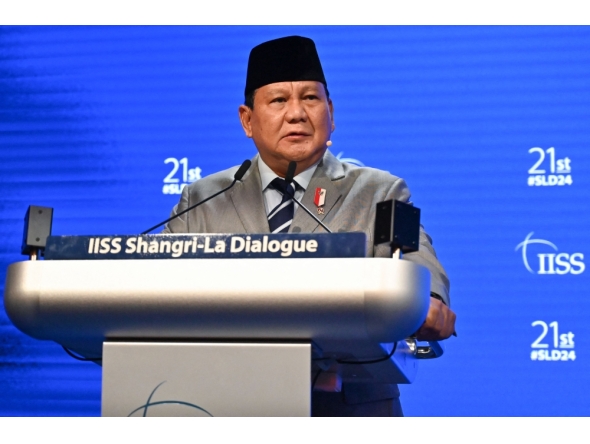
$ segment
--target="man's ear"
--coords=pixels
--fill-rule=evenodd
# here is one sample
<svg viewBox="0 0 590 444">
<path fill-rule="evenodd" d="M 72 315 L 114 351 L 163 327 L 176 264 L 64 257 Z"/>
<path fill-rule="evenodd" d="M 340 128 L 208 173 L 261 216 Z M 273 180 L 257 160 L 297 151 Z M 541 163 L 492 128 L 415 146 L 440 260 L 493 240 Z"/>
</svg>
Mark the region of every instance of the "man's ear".
<svg viewBox="0 0 590 444">
<path fill-rule="evenodd" d="M 329 106 L 330 115 L 331 123 L 331 130 L 332 132 L 335 131 L 334 114 L 333 104 L 331 99 L 328 100 Z"/>
<path fill-rule="evenodd" d="M 252 116 L 252 109 L 251 109 L 245 105 L 240 105 L 238 110 L 239 114 L 240 121 L 245 133 L 248 138 L 252 138 L 251 120 Z"/>
</svg>

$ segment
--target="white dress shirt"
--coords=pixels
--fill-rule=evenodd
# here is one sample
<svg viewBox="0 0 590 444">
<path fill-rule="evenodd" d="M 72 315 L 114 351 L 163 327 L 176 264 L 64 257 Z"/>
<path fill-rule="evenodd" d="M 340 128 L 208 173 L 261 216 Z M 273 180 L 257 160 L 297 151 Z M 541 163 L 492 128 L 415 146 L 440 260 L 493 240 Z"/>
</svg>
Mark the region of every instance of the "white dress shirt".
<svg viewBox="0 0 590 444">
<path fill-rule="evenodd" d="M 265 204 L 266 214 L 268 215 L 275 207 L 281 203 L 282 198 L 282 194 L 273 188 L 269 187 L 269 185 L 275 178 L 279 177 L 259 156 L 258 165 Z M 319 163 L 320 160 L 301 173 L 294 177 L 294 182 L 296 182 L 295 199 L 300 202 Z M 295 205 L 294 211 L 297 211 L 299 205 Z"/>
</svg>

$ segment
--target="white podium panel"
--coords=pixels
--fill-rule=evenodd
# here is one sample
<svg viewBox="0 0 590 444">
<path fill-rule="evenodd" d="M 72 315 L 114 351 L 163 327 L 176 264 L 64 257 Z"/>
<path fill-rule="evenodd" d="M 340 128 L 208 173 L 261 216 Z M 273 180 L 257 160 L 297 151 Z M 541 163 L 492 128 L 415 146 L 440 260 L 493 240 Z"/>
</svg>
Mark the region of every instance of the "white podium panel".
<svg viewBox="0 0 590 444">
<path fill-rule="evenodd" d="M 418 329 L 426 317 L 430 301 L 430 274 L 426 268 L 407 260 L 384 258 L 285 259 L 253 259 L 99 260 L 27 261 L 11 264 L 8 269 L 4 300 L 6 312 L 17 328 L 35 338 L 53 340 L 87 357 L 100 357 L 103 341 L 122 340 L 193 340 L 241 340 L 270 342 L 283 339 L 289 341 L 314 341 L 325 353 L 340 352 L 341 341 L 369 344 L 350 358 L 363 359 L 376 357 L 370 345 L 389 344 L 407 338 Z M 298 279 L 285 278 L 285 269 L 290 274 Z"/>
<path fill-rule="evenodd" d="M 307 343 L 215 343 L 125 342 L 104 342 L 103 350 L 102 416 L 247 416 L 310 416 L 311 412 L 311 345 Z"/>
</svg>

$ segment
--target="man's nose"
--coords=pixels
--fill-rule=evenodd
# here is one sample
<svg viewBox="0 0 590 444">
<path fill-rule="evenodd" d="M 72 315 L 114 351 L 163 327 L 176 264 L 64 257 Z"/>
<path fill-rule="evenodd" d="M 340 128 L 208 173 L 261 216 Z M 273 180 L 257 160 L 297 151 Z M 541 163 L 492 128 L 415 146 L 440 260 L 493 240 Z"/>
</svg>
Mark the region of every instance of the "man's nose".
<svg viewBox="0 0 590 444">
<path fill-rule="evenodd" d="M 287 104 L 287 108 L 286 112 L 285 117 L 288 122 L 294 122 L 303 121 L 307 120 L 307 114 L 302 102 L 299 100 L 290 100 Z"/>
</svg>

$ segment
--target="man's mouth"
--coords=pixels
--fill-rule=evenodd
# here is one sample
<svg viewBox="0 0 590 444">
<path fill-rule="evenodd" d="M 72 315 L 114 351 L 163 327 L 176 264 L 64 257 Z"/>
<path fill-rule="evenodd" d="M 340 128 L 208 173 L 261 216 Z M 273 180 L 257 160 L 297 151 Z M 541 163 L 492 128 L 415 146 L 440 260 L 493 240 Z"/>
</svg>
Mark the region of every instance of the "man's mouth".
<svg viewBox="0 0 590 444">
<path fill-rule="evenodd" d="M 290 132 L 285 135 L 284 138 L 298 138 L 307 137 L 311 135 L 305 132 L 293 131 L 294 132 Z"/>
</svg>

